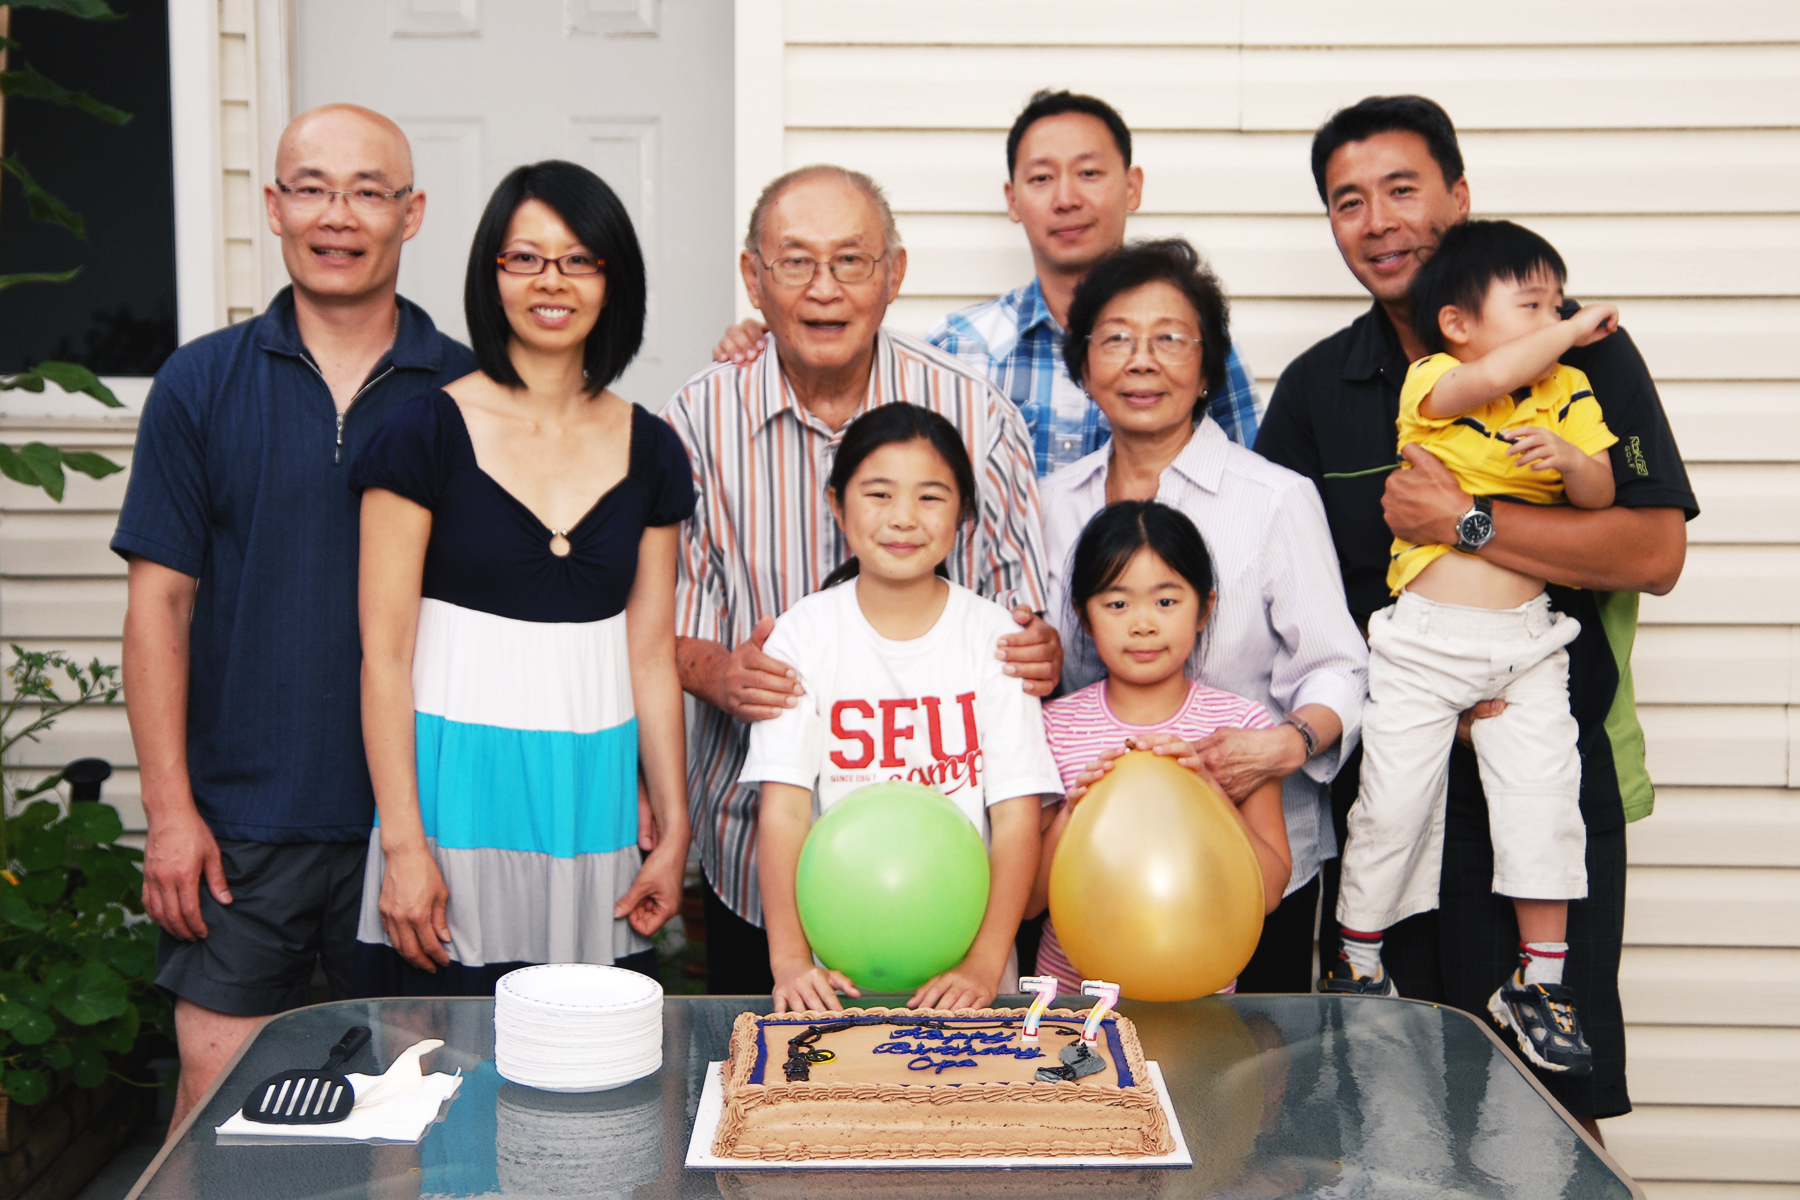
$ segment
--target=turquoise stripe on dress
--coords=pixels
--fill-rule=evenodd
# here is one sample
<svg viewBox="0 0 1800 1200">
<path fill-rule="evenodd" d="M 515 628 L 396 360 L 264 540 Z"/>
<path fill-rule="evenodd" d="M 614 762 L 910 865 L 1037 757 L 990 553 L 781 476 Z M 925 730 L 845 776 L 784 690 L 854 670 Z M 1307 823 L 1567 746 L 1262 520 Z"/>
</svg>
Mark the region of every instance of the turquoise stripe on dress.
<svg viewBox="0 0 1800 1200">
<path fill-rule="evenodd" d="M 558 858 L 613 852 L 637 844 L 636 772 L 637 720 L 592 733 L 508 729 L 452 721 L 428 713 L 414 713 L 419 795 L 425 834 L 442 849 L 495 849 L 542 853 Z"/>
</svg>

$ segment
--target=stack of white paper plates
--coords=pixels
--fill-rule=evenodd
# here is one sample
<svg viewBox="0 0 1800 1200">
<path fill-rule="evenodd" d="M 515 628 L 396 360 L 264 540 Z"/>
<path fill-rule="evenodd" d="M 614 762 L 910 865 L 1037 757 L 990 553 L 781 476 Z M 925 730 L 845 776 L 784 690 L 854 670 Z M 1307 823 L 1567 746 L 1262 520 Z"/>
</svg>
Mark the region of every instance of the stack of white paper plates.
<svg viewBox="0 0 1800 1200">
<path fill-rule="evenodd" d="M 657 1071 L 662 1063 L 662 988 L 649 977 L 616 967 L 584 964 L 558 964 L 523 968 L 506 974 L 497 983 L 495 997 L 496 1068 L 510 1082 L 547 1091 L 571 1093 L 599 1091 L 619 1087 Z"/>
</svg>

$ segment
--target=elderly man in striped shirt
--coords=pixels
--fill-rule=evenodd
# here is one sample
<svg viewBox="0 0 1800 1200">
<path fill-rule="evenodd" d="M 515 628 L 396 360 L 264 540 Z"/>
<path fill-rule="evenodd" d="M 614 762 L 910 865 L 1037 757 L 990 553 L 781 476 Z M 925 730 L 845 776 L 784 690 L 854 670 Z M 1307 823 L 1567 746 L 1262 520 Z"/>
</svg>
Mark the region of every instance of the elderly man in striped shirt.
<svg viewBox="0 0 1800 1200">
<path fill-rule="evenodd" d="M 1044 608 L 1044 544 L 1031 436 L 1017 408 L 978 371 L 922 341 L 881 327 L 885 312 L 901 287 L 906 261 L 885 196 L 869 177 L 834 166 L 797 170 L 772 182 L 756 203 L 740 264 L 749 297 L 767 321 L 771 348 L 750 363 L 717 363 L 690 380 L 664 411 L 692 459 L 699 504 L 684 529 L 677 585 L 678 661 L 683 687 L 703 703 L 689 758 L 689 796 L 706 887 L 708 986 L 713 993 L 766 993 L 772 986 L 755 863 L 758 791 L 736 782 L 748 747 L 749 724 L 797 703 L 801 687 L 792 668 L 762 652 L 775 617 L 809 592 L 848 555 L 825 501 L 825 484 L 844 429 L 857 416 L 880 404 L 906 401 L 941 413 L 963 434 L 980 482 L 976 521 L 960 535 L 946 566 L 952 579 L 1013 609 L 1022 631 L 1003 640 L 998 653 L 1030 693 L 1047 696 L 1060 674 L 1062 651 L 1056 631 L 1036 614 Z"/>
</svg>

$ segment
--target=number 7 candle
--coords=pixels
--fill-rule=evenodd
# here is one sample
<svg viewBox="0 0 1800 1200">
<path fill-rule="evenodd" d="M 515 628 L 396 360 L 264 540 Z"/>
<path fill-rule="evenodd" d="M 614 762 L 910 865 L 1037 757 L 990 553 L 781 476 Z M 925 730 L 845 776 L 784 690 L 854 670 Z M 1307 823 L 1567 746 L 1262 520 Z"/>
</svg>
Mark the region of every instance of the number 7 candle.
<svg viewBox="0 0 1800 1200">
<path fill-rule="evenodd" d="M 1052 976 L 1022 977 L 1018 981 L 1021 993 L 1034 993 L 1034 998 L 1025 1018 L 1020 1040 L 1028 1043 L 1037 1041 L 1042 1016 L 1058 992 L 1058 981 Z"/>
<path fill-rule="evenodd" d="M 1085 1042 L 1092 1043 L 1097 1041 L 1103 1017 L 1116 1005 L 1120 995 L 1120 985 L 1100 980 L 1083 980 L 1082 993 L 1096 998 L 1084 1025 L 1082 1036 Z"/>
</svg>

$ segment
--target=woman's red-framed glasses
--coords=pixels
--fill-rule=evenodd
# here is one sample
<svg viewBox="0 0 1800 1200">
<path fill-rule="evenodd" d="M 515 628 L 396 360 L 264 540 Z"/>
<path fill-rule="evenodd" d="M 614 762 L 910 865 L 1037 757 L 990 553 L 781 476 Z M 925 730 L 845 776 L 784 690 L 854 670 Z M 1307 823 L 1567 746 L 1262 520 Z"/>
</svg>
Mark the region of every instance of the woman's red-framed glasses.
<svg viewBox="0 0 1800 1200">
<path fill-rule="evenodd" d="M 501 270 L 516 275 L 540 275 L 553 263 L 561 275 L 568 276 L 594 275 L 601 273 L 606 261 L 584 252 L 571 253 L 557 258 L 552 258 L 526 251 L 514 251 L 496 255 L 496 262 Z"/>
</svg>

